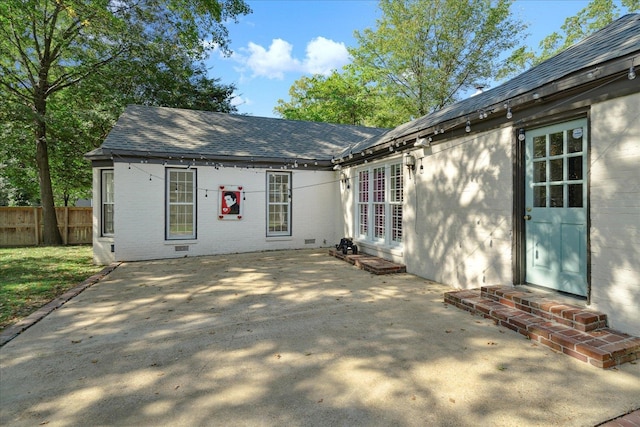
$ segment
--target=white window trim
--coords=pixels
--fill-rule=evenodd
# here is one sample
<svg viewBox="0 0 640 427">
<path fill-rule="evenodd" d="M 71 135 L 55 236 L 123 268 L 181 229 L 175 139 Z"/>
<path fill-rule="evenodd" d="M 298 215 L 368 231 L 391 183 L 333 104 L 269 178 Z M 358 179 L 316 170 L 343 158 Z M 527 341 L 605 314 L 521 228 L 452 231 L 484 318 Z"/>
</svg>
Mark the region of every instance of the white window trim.
<svg viewBox="0 0 640 427">
<path fill-rule="evenodd" d="M 399 201 L 393 200 L 392 195 L 391 180 L 392 165 L 398 165 L 401 172 L 402 186 L 402 194 L 404 194 L 404 179 L 402 165 L 402 158 L 381 163 L 373 164 L 356 169 L 357 189 L 354 218 L 355 218 L 354 230 L 358 240 L 366 244 L 382 247 L 391 248 L 402 248 L 403 245 L 402 240 L 396 241 L 392 239 L 393 219 L 393 205 L 399 205 L 403 207 L 403 198 Z M 374 170 L 384 167 L 384 202 L 374 202 Z M 374 206 L 379 203 L 384 203 L 384 238 L 375 237 L 375 223 Z M 368 196 L 365 202 L 360 202 L 360 195 L 361 187 L 360 178 L 363 171 L 368 171 Z M 367 230 L 366 234 L 361 234 L 360 206 L 367 206 Z"/>
<path fill-rule="evenodd" d="M 197 238 L 197 178 L 196 169 L 174 168 L 166 168 L 165 175 L 166 188 L 165 205 L 165 239 L 170 241 L 181 240 L 193 240 Z M 192 202 L 170 202 L 170 191 L 176 191 L 170 187 L 172 186 L 171 175 L 174 172 L 190 173 L 193 177 L 192 182 Z M 192 205 L 192 226 L 193 232 L 190 234 L 171 234 L 171 206 L 175 206 L 183 206 Z"/>
<path fill-rule="evenodd" d="M 292 180 L 292 174 L 289 172 L 266 171 L 266 196 L 265 200 L 266 206 L 266 237 L 270 238 L 275 237 L 281 237 L 292 236 L 292 200 L 291 196 Z M 288 200 L 284 202 L 270 202 L 270 176 L 287 176 L 287 190 L 285 196 Z M 270 231 L 270 222 L 271 206 L 287 206 L 287 231 Z"/>
<path fill-rule="evenodd" d="M 100 172 L 100 237 L 113 237 L 115 232 L 115 226 L 114 222 L 115 218 L 114 181 L 114 169 L 101 169 Z M 105 205 L 111 205 L 112 209 L 112 217 L 111 232 L 106 232 L 105 211 Z M 106 201 L 107 195 L 107 180 L 106 176 L 108 173 L 111 177 L 111 201 Z"/>
</svg>

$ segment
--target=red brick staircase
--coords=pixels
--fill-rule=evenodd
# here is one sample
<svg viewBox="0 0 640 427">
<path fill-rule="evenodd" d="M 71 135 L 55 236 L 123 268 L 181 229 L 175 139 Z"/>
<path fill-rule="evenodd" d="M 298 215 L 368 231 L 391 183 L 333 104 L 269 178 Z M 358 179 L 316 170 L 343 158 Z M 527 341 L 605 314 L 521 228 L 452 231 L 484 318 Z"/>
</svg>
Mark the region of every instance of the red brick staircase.
<svg viewBox="0 0 640 427">
<path fill-rule="evenodd" d="M 376 275 L 404 273 L 406 272 L 406 266 L 399 264 L 371 255 L 360 253 L 356 255 L 350 254 L 344 254 L 340 251 L 335 249 L 330 249 L 329 254 L 337 258 L 345 261 L 361 269 Z"/>
<path fill-rule="evenodd" d="M 446 292 L 444 298 L 446 303 L 493 320 L 497 324 L 513 330 L 539 343 L 600 368 L 610 368 L 628 362 L 640 359 L 640 338 L 608 328 L 607 315 L 575 305 L 558 302 L 524 289 L 502 286 L 487 286 L 479 289 Z"/>
</svg>

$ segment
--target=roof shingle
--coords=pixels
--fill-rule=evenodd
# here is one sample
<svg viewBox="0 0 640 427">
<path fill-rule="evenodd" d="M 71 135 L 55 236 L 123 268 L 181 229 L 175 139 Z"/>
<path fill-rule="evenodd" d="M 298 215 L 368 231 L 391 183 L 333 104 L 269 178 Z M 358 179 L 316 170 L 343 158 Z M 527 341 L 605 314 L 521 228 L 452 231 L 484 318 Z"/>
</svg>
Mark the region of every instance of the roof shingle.
<svg viewBox="0 0 640 427">
<path fill-rule="evenodd" d="M 362 140 L 379 136 L 389 130 L 387 129 L 290 120 L 171 108 L 132 105 L 127 108 L 101 146 L 103 154 L 112 151 L 207 156 L 248 156 L 270 158 L 298 158 L 327 160 L 343 151 L 347 147 Z"/>
</svg>

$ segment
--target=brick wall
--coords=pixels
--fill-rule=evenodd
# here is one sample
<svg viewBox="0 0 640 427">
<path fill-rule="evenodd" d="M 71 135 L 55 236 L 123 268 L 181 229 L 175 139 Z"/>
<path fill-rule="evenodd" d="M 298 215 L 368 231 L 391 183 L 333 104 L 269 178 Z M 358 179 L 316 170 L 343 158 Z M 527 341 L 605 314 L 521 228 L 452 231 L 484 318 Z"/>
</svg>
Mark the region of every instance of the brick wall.
<svg viewBox="0 0 640 427">
<path fill-rule="evenodd" d="M 593 105 L 591 111 L 591 153 L 590 157 L 591 185 L 590 191 L 591 209 L 591 253 L 592 301 L 595 308 L 608 314 L 610 326 L 635 335 L 640 334 L 640 130 L 640 95 L 636 94 Z"/>
<path fill-rule="evenodd" d="M 403 222 L 405 263 L 409 272 L 460 288 L 473 288 L 488 284 L 503 284 L 512 280 L 511 265 L 512 194 L 511 129 L 496 129 L 482 134 L 465 137 L 414 152 L 415 156 L 423 159 L 417 161 L 416 176 L 405 180 L 405 209 Z M 421 163 L 423 167 L 422 173 L 419 168 Z"/>
<path fill-rule="evenodd" d="M 323 247 L 333 245 L 338 236 L 337 229 L 340 210 L 338 188 L 333 172 L 321 172 L 304 170 L 300 168 L 292 170 L 292 236 L 266 238 L 265 190 L 266 186 L 266 171 L 262 169 L 224 168 L 219 169 L 209 166 L 197 166 L 197 220 L 197 240 L 165 241 L 165 166 L 150 164 L 132 164 L 129 170 L 129 163 L 117 162 L 115 166 L 115 236 L 111 238 L 99 237 L 99 219 L 100 207 L 96 202 L 94 229 L 94 256 L 97 262 L 105 264 L 114 260 L 142 260 L 266 250 Z M 244 210 L 242 220 L 219 220 L 218 215 L 218 185 L 241 185 L 245 191 Z M 94 200 L 100 200 L 99 170 L 94 170 Z M 109 252 L 112 244 L 116 252 Z"/>
</svg>

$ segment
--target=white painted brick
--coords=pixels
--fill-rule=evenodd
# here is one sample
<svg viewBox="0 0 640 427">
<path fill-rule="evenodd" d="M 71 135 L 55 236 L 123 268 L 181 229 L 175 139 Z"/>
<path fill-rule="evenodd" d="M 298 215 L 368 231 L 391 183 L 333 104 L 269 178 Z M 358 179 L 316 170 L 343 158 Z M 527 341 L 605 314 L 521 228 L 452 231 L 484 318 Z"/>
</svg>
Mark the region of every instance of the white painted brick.
<svg viewBox="0 0 640 427">
<path fill-rule="evenodd" d="M 217 170 L 213 167 L 201 166 L 196 167 L 198 192 L 197 201 L 197 238 L 193 240 L 165 240 L 165 166 L 156 164 L 131 164 L 119 162 L 115 164 L 115 223 L 116 235 L 113 242 L 96 242 L 96 262 L 105 263 L 114 259 L 127 261 L 280 249 L 292 249 L 330 246 L 337 239 L 340 207 L 338 187 L 334 172 L 321 172 L 296 169 L 292 171 L 293 196 L 292 203 L 292 235 L 270 239 L 266 235 L 266 170 L 225 168 Z M 245 192 L 243 219 L 235 221 L 218 219 L 218 185 L 242 185 Z M 115 244 L 115 254 L 105 255 L 111 243 Z M 174 246 L 189 246 L 189 251 L 176 251 Z M 94 199 L 99 200 L 99 185 L 93 185 L 97 190 Z M 315 243 L 305 243 L 305 240 L 315 240 Z"/>
<path fill-rule="evenodd" d="M 594 308 L 604 311 L 608 314 L 611 326 L 631 334 L 640 335 L 640 316 L 637 311 L 640 298 L 640 191 L 640 96 L 636 94 L 593 105 L 591 115 L 591 212 L 592 301 Z"/>
</svg>

